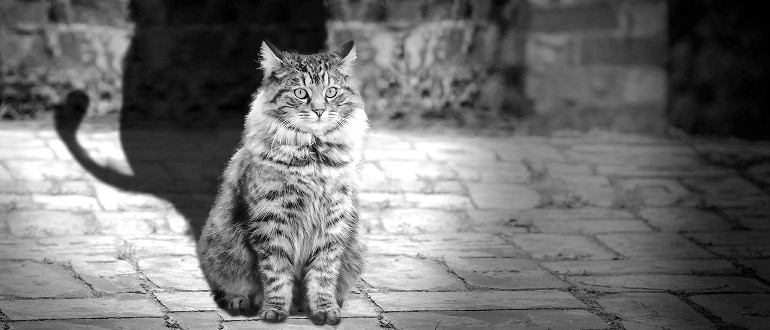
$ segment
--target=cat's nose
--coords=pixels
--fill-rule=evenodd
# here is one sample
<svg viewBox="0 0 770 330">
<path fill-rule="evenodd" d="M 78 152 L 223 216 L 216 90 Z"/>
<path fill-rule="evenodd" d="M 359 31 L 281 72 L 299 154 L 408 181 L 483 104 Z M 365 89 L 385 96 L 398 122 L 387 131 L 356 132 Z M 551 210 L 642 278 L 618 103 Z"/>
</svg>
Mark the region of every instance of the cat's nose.
<svg viewBox="0 0 770 330">
<path fill-rule="evenodd" d="M 325 110 L 326 109 L 314 109 L 312 110 L 318 117 L 322 117 L 321 116 Z"/>
</svg>

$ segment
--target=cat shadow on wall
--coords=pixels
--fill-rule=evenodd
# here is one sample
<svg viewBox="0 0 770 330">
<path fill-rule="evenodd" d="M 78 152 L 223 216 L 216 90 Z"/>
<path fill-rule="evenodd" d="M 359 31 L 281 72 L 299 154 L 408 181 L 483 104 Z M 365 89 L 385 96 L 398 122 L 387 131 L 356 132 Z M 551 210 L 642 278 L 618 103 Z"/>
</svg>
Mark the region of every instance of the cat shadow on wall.
<svg viewBox="0 0 770 330">
<path fill-rule="evenodd" d="M 71 91 L 54 115 L 57 133 L 77 162 L 99 180 L 123 191 L 152 195 L 168 202 L 187 220 L 192 236 L 197 239 L 215 197 L 221 172 L 238 143 L 252 93 L 258 88 L 263 74 L 258 70 L 259 46 L 263 40 L 269 40 L 284 49 L 291 49 L 301 53 L 314 53 L 324 50 L 326 38 L 326 10 L 322 1 L 259 1 L 179 0 L 149 1 L 131 0 L 129 6 L 132 20 L 135 24 L 128 49 L 123 60 L 122 101 L 119 123 L 119 136 L 128 169 L 104 164 L 95 152 L 79 142 L 76 135 L 89 107 L 98 101 L 92 98 L 101 96 L 81 90 Z"/>
</svg>

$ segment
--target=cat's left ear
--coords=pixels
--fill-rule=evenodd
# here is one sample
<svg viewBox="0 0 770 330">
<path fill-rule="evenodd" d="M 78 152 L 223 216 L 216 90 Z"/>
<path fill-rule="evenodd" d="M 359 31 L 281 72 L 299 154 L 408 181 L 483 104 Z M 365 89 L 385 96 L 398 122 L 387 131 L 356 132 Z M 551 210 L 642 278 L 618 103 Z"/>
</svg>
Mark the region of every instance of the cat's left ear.
<svg viewBox="0 0 770 330">
<path fill-rule="evenodd" d="M 283 55 L 281 51 L 277 49 L 274 45 L 267 41 L 263 41 L 261 45 L 261 60 L 260 64 L 263 70 L 265 76 L 269 76 L 273 72 L 279 68 L 282 64 Z"/>
<path fill-rule="evenodd" d="M 353 40 L 350 40 L 342 45 L 336 50 L 333 52 L 342 58 L 342 62 L 339 71 L 345 75 L 351 75 L 353 71 L 353 64 L 357 57 L 356 49 Z"/>
</svg>

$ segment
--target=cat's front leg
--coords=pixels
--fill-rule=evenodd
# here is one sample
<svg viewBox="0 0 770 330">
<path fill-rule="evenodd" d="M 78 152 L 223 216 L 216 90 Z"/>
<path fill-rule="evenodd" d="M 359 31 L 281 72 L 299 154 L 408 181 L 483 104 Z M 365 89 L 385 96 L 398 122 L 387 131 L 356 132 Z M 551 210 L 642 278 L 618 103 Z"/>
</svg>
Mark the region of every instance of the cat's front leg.
<svg viewBox="0 0 770 330">
<path fill-rule="evenodd" d="M 341 319 L 340 305 L 337 303 L 336 288 L 338 281 L 341 264 L 340 259 L 343 253 L 343 245 L 339 242 L 325 244 L 319 247 L 311 258 L 311 261 L 307 267 L 306 274 L 304 279 L 306 288 L 306 301 L 310 310 L 312 322 L 317 325 L 322 325 L 326 324 L 335 325 L 339 323 Z"/>
<path fill-rule="evenodd" d="M 289 314 L 293 297 L 294 277 L 289 252 L 284 249 L 282 244 L 279 241 L 286 238 L 277 237 L 268 241 L 255 244 L 255 249 L 259 257 L 259 273 L 264 292 L 260 314 L 260 318 L 268 322 L 280 322 L 285 320 Z"/>
</svg>

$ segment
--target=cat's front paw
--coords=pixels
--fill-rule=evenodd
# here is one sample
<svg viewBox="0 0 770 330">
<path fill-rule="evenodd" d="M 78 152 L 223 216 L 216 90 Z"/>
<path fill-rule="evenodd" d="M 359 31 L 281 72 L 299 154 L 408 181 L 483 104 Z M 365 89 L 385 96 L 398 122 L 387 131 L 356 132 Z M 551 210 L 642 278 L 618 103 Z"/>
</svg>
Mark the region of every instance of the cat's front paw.
<svg viewBox="0 0 770 330">
<path fill-rule="evenodd" d="M 325 325 L 323 324 L 335 325 L 339 324 L 341 320 L 341 312 L 339 307 L 332 307 L 325 310 L 314 311 L 311 317 L 312 322 L 316 325 Z"/>
<path fill-rule="evenodd" d="M 266 322 L 275 323 L 284 321 L 288 317 L 288 313 L 275 308 L 268 308 L 263 309 L 260 313 L 260 318 Z"/>
</svg>

